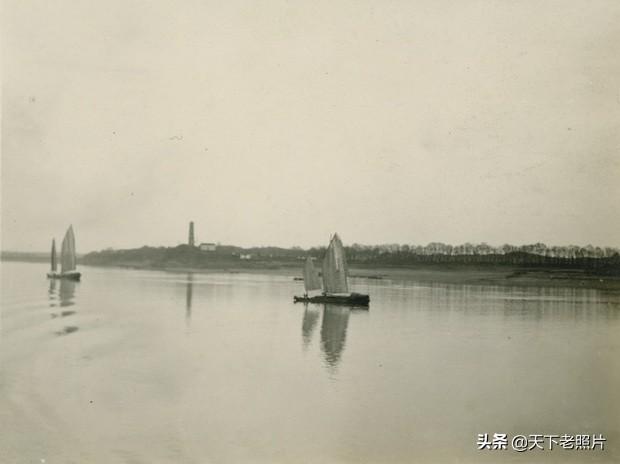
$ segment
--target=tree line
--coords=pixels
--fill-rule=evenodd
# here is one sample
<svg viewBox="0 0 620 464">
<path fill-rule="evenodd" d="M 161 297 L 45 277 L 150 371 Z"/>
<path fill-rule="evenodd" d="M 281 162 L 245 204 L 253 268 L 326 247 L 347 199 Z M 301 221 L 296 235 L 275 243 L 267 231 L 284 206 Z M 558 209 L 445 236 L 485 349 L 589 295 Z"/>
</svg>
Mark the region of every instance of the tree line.
<svg viewBox="0 0 620 464">
<path fill-rule="evenodd" d="M 453 245 L 437 242 L 433 242 L 426 245 L 402 245 L 398 244 L 368 245 L 354 244 L 345 248 L 348 260 L 352 263 L 383 264 L 451 263 L 459 264 L 491 264 L 538 265 L 580 267 L 620 267 L 620 249 L 611 247 L 579 246 L 575 245 L 561 246 L 548 246 L 543 243 L 539 243 L 516 246 L 508 244 L 500 246 L 492 246 L 486 243 Z M 324 247 L 310 249 L 309 253 L 313 256 L 320 257 L 324 252 Z"/>
<path fill-rule="evenodd" d="M 355 244 L 345 247 L 347 259 L 351 264 L 384 265 L 446 264 L 553 266 L 584 268 L 620 268 L 620 250 L 612 247 L 576 246 L 548 246 L 542 243 L 517 246 L 507 244 L 497 247 L 483 243 L 477 244 L 467 243 L 455 246 L 438 242 L 433 242 L 426 245 L 402 245 L 398 244 L 368 245 Z M 220 260 L 239 260 L 241 255 L 250 256 L 252 262 L 299 261 L 311 256 L 321 260 L 327 247 L 314 247 L 306 250 L 299 247 L 286 248 L 274 247 L 257 247 L 247 248 L 225 245 L 218 246 L 215 252 L 204 252 L 186 245 L 180 245 L 175 247 L 144 247 L 135 249 L 117 250 L 110 249 L 85 255 L 82 262 L 94 264 L 139 263 L 158 266 L 174 264 L 200 267 Z"/>
</svg>

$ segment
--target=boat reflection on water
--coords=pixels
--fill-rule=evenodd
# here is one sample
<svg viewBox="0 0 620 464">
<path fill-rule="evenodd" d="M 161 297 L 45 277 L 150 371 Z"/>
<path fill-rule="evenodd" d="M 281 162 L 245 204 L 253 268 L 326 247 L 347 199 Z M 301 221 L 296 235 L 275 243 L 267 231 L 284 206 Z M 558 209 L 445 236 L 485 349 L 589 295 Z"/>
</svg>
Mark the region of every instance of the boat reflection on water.
<svg viewBox="0 0 620 464">
<path fill-rule="evenodd" d="M 325 304 L 321 306 L 309 304 L 305 304 L 302 322 L 302 346 L 305 352 L 310 345 L 322 311 L 322 318 L 320 332 L 320 343 L 323 361 L 327 369 L 332 375 L 336 373 L 346 345 L 346 338 L 350 314 L 359 312 L 364 314 L 368 314 L 368 307 L 363 307 L 361 311 L 357 311 L 358 308 L 342 305 L 337 305 Z"/>
<path fill-rule="evenodd" d="M 186 311 L 185 316 L 186 322 L 188 325 L 191 321 L 192 306 L 193 292 L 193 277 L 194 277 L 192 273 L 188 273 L 187 277 L 186 288 Z"/>
<path fill-rule="evenodd" d="M 49 306 L 55 308 L 67 308 L 75 305 L 75 298 L 77 281 L 65 279 L 50 279 L 48 291 Z M 72 325 L 67 325 L 58 330 L 54 331 L 55 336 L 64 336 L 78 331 L 79 327 Z M 77 313 L 73 310 L 64 309 L 50 314 L 52 319 L 69 317 Z"/>
<path fill-rule="evenodd" d="M 346 344 L 346 335 L 351 309 L 343 306 L 329 305 L 324 306 L 321 328 L 321 347 L 327 367 L 333 373 L 336 371 Z"/>
<path fill-rule="evenodd" d="M 75 281 L 63 279 L 50 279 L 48 291 L 49 307 L 67 307 L 75 305 L 75 293 L 77 282 Z"/>
<path fill-rule="evenodd" d="M 311 305 L 306 303 L 305 306 L 303 319 L 302 324 L 302 333 L 303 347 L 305 351 L 310 344 L 314 330 L 316 326 L 320 316 L 320 307 L 316 305 Z"/>
<path fill-rule="evenodd" d="M 72 306 L 74 304 L 73 300 L 75 292 L 75 282 L 62 280 L 60 284 L 60 293 L 57 289 L 57 279 L 50 279 L 48 291 L 49 306 L 55 308 L 59 306 L 62 307 Z M 51 313 L 52 318 L 72 316 L 77 311 L 70 310 L 63 310 L 63 311 Z M 60 304 L 56 301 L 60 298 Z M 72 284 L 69 286 L 65 285 L 67 284 Z"/>
<path fill-rule="evenodd" d="M 62 336 L 70 334 L 78 331 L 80 327 L 74 326 L 66 326 L 62 328 L 62 329 L 55 332 L 55 335 L 60 336 Z"/>
<path fill-rule="evenodd" d="M 56 301 L 58 297 L 57 294 L 57 281 L 54 279 L 50 279 L 49 282 L 48 294 L 49 304 L 50 307 L 54 307 L 58 306 L 57 302 Z"/>
<path fill-rule="evenodd" d="M 67 307 L 72 306 L 76 303 L 74 301 L 75 295 L 76 281 L 65 279 L 61 279 L 59 286 L 59 291 L 60 307 Z"/>
</svg>

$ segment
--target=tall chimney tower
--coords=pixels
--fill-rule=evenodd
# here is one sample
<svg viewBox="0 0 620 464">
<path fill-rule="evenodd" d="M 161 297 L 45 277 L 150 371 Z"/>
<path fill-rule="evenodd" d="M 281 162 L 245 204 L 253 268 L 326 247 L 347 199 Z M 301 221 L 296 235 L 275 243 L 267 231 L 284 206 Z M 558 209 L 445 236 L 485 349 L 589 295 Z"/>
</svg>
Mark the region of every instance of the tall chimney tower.
<svg viewBox="0 0 620 464">
<path fill-rule="evenodd" d="M 194 247 L 195 246 L 194 231 L 194 222 L 192 221 L 190 221 L 189 226 L 189 231 L 188 244 L 190 247 Z"/>
</svg>

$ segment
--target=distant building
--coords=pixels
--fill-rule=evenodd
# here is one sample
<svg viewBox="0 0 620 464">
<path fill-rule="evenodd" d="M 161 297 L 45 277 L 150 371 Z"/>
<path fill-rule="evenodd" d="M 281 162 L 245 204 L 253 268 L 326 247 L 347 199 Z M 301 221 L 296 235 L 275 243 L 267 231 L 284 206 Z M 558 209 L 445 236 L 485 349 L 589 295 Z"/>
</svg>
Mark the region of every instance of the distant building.
<svg viewBox="0 0 620 464">
<path fill-rule="evenodd" d="M 239 255 L 240 259 L 244 260 L 248 260 L 252 259 L 252 255 L 250 254 L 241 254 Z"/>
<path fill-rule="evenodd" d="M 190 247 L 194 247 L 195 246 L 194 229 L 194 223 L 192 220 L 189 224 L 189 231 L 188 244 Z"/>
<path fill-rule="evenodd" d="M 214 243 L 202 243 L 199 245 L 199 249 L 202 251 L 216 251 L 217 249 L 217 245 Z"/>
</svg>

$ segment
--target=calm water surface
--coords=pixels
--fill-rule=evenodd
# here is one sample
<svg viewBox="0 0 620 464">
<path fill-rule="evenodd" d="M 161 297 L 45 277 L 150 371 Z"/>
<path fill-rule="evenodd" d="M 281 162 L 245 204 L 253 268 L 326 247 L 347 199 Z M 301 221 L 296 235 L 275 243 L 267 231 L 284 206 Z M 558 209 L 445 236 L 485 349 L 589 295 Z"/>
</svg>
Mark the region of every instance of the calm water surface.
<svg viewBox="0 0 620 464">
<path fill-rule="evenodd" d="M 620 462 L 620 296 L 588 289 L 482 287 L 391 281 L 353 280 L 353 289 L 371 294 L 371 310 L 292 304 L 293 294 L 301 292 L 301 283 L 284 276 L 249 274 L 187 274 L 83 267 L 83 283 L 47 281 L 43 264 L 2 263 L 2 336 L 0 344 L 0 463 L 286 463 L 397 462 Z M 608 440 L 605 451 L 476 451 L 477 433 L 510 434 L 603 434 Z"/>
</svg>

